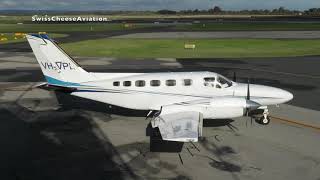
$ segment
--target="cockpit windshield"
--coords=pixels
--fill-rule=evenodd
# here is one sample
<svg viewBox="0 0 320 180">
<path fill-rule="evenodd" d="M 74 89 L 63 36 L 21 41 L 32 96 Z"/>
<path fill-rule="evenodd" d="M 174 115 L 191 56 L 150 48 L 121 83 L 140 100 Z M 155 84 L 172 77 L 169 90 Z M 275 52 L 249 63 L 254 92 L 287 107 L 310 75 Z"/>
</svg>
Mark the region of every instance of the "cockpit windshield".
<svg viewBox="0 0 320 180">
<path fill-rule="evenodd" d="M 232 82 L 228 79 L 222 76 L 219 76 L 215 77 L 205 77 L 204 80 L 204 86 L 216 88 L 220 89 L 222 88 L 226 88 L 232 86 Z"/>
<path fill-rule="evenodd" d="M 232 86 L 232 82 L 228 79 L 222 76 L 218 76 L 217 80 L 219 84 L 220 83 L 222 85 L 220 86 L 224 88 Z"/>
</svg>

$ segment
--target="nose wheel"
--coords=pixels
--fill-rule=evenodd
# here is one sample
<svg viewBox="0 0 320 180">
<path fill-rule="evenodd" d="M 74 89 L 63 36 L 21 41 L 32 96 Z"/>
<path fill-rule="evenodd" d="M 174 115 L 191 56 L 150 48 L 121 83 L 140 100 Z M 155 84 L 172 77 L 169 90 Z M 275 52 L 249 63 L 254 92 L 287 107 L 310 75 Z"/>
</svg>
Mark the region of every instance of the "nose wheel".
<svg viewBox="0 0 320 180">
<path fill-rule="evenodd" d="M 264 125 L 268 125 L 270 123 L 270 119 L 267 115 L 267 117 L 262 116 L 259 120 L 259 124 Z"/>
</svg>

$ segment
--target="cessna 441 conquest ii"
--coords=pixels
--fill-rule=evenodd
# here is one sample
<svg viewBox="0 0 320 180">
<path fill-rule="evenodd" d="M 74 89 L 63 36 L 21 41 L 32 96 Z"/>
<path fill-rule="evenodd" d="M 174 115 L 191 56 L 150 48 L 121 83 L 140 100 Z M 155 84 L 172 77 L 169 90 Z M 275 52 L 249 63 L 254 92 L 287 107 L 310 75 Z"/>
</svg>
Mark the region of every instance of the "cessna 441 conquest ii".
<svg viewBox="0 0 320 180">
<path fill-rule="evenodd" d="M 142 73 L 94 73 L 85 71 L 52 40 L 46 34 L 34 34 L 26 36 L 38 62 L 47 81 L 44 85 L 49 88 L 66 90 L 72 95 L 130 109 L 150 111 L 146 117 L 151 118 L 151 124 L 153 128 L 158 127 L 163 140 L 171 141 L 190 142 L 198 142 L 198 137 L 202 136 L 203 119 L 212 119 L 233 118 L 247 115 L 251 112 L 257 110 L 261 110 L 262 116 L 257 120 L 261 124 L 269 124 L 270 120 L 268 116 L 268 105 L 276 105 L 288 102 L 294 97 L 291 93 L 281 89 L 267 86 L 244 83 L 240 83 L 232 81 L 223 76 L 213 72 L 188 72 Z"/>
</svg>

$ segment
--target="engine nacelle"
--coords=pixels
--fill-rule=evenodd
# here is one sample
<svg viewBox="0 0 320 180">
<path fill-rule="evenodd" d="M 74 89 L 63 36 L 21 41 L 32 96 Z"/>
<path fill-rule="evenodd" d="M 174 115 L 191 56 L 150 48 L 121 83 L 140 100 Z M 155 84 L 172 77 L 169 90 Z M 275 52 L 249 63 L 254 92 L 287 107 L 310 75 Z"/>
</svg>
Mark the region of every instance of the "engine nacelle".
<svg viewBox="0 0 320 180">
<path fill-rule="evenodd" d="M 206 108 L 203 112 L 203 116 L 204 118 L 213 119 L 218 119 L 231 118 L 240 117 L 244 115 L 245 109 L 247 107 L 247 103 L 246 99 L 242 98 L 238 98 L 232 97 L 228 98 L 224 97 L 225 98 L 215 98 L 211 100 L 210 105 L 206 107 Z"/>
<path fill-rule="evenodd" d="M 189 105 L 184 106 L 177 104 L 172 105 L 163 107 L 163 110 L 167 113 L 172 113 L 184 111 L 192 111 L 201 112 L 203 116 L 203 118 L 208 119 L 219 119 L 232 118 L 239 117 L 243 116 L 247 107 L 251 110 L 259 107 L 261 106 L 253 101 L 247 100 L 245 98 L 229 97 L 217 97 L 212 99 L 211 99 L 209 104 L 207 104 L 207 101 L 201 102 L 200 100 L 198 103 L 188 106 Z"/>
</svg>

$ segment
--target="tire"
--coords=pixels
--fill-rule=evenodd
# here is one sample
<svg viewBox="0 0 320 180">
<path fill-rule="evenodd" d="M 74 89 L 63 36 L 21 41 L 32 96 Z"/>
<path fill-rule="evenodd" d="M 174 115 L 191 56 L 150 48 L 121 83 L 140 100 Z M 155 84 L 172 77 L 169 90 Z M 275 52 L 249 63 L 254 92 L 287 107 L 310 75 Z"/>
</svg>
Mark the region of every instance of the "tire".
<svg viewBox="0 0 320 180">
<path fill-rule="evenodd" d="M 263 115 L 259 120 L 259 123 L 263 125 L 268 125 L 270 122 L 271 121 L 269 117 L 268 117 L 265 119 Z"/>
</svg>

